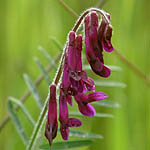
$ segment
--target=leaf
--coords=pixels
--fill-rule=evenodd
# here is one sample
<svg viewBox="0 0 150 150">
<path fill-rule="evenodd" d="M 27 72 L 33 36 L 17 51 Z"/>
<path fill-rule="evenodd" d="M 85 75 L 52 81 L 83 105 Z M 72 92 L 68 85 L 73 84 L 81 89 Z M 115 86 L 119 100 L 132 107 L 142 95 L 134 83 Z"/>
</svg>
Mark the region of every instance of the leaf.
<svg viewBox="0 0 150 150">
<path fill-rule="evenodd" d="M 111 114 L 105 113 L 95 113 L 97 114 L 93 117 L 97 117 L 108 118 L 113 118 L 115 117 Z M 72 111 L 68 114 L 71 116 L 75 116 L 84 117 L 82 116 L 86 117 L 79 112 Z"/>
<path fill-rule="evenodd" d="M 120 106 L 120 104 L 112 102 L 113 101 L 107 100 L 103 100 L 105 101 L 98 101 L 91 103 L 93 104 L 105 107 L 115 108 L 119 108 Z"/>
<path fill-rule="evenodd" d="M 42 64 L 36 56 L 35 59 L 34 59 L 41 71 L 43 75 L 43 76 L 47 82 L 48 84 L 48 86 L 51 82 L 49 78 L 49 76 L 47 72 Z"/>
<path fill-rule="evenodd" d="M 43 104 L 38 92 L 35 86 L 32 82 L 28 75 L 26 74 L 24 74 L 24 79 L 27 85 L 34 97 L 39 107 L 42 108 Z"/>
<path fill-rule="evenodd" d="M 62 150 L 69 149 L 77 148 L 81 147 L 86 146 L 86 147 L 91 145 L 93 142 L 92 140 L 75 140 L 77 141 L 73 141 L 61 142 L 57 142 L 53 143 L 52 147 L 51 148 L 53 150 L 61 150 L 64 149 Z M 50 147 L 49 144 L 45 144 L 47 145 L 42 145 L 40 146 L 40 150 L 50 150 Z"/>
<path fill-rule="evenodd" d="M 28 143 L 28 140 L 25 132 L 23 127 L 22 126 L 20 121 L 16 113 L 14 112 L 12 102 L 11 100 L 8 100 L 8 111 L 12 120 L 14 125 L 16 129 L 24 144 L 25 145 L 29 144 Z"/>
<path fill-rule="evenodd" d="M 53 59 L 49 53 L 48 55 L 48 52 L 41 46 L 38 47 L 38 48 L 46 58 L 50 64 L 52 64 L 55 69 L 57 69 L 56 63 Z"/>
<path fill-rule="evenodd" d="M 61 43 L 54 37 L 50 37 L 50 40 L 55 44 L 59 51 L 62 51 L 63 47 Z"/>
<path fill-rule="evenodd" d="M 90 133 L 80 131 L 70 130 L 69 132 L 69 136 L 77 137 L 84 138 L 97 139 L 103 139 L 103 136 L 101 135 Z"/>
<path fill-rule="evenodd" d="M 111 81 L 94 81 L 96 86 L 110 87 L 117 87 L 122 88 L 126 88 L 126 84 L 122 83 L 123 82 Z"/>
<path fill-rule="evenodd" d="M 122 68 L 118 66 L 110 65 L 106 65 L 107 67 L 111 69 L 111 71 L 115 71 L 113 72 L 117 71 L 115 72 L 122 71 Z M 91 70 L 91 69 L 90 65 L 83 65 L 83 70 Z"/>
<path fill-rule="evenodd" d="M 23 112 L 27 118 L 31 123 L 34 127 L 35 125 L 35 121 L 34 120 L 28 111 L 24 106 L 18 99 L 11 97 L 10 98 L 9 96 L 8 101 L 10 101 L 14 103 L 20 107 L 20 108 Z"/>
</svg>

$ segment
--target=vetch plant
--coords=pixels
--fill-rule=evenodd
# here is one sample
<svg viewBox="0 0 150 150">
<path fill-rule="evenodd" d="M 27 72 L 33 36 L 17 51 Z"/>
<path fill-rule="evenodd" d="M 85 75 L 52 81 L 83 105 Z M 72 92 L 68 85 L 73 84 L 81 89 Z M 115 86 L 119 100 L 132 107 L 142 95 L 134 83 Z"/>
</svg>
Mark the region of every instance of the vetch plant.
<svg viewBox="0 0 150 150">
<path fill-rule="evenodd" d="M 79 110 L 83 115 L 91 117 L 95 115 L 96 113 L 95 109 L 89 103 L 107 98 L 106 94 L 102 92 L 95 92 L 95 87 L 94 80 L 87 76 L 87 74 L 82 68 L 82 35 L 76 35 L 76 31 L 84 18 L 85 37 L 86 55 L 89 63 L 93 72 L 98 75 L 105 78 L 110 76 L 110 69 L 104 65 L 103 49 L 107 52 L 113 52 L 113 47 L 111 43 L 112 29 L 110 22 L 110 15 L 102 10 L 91 8 L 86 11 L 81 15 L 74 28 L 73 31 L 69 31 L 68 40 L 64 50 L 60 64 L 60 66 L 53 84 L 50 85 L 50 90 L 48 112 L 48 119 L 46 123 L 45 135 L 48 140 L 50 145 L 52 144 L 52 140 L 56 137 L 58 125 L 57 120 L 57 110 L 56 91 L 56 87 L 60 79 L 62 71 L 63 73 L 62 78 L 62 82 L 59 87 L 60 94 L 59 95 L 59 111 L 60 131 L 63 139 L 68 141 L 69 133 L 69 127 L 78 127 L 82 124 L 80 120 L 76 118 L 69 118 L 69 114 L 67 104 L 70 104 L 72 107 L 72 96 L 78 105 Z M 102 15 L 102 20 L 98 22 L 98 16 L 97 11 Z M 87 91 L 91 91 L 91 93 L 86 94 Z"/>
<path fill-rule="evenodd" d="M 107 87 L 116 87 L 123 88 L 126 86 L 124 83 L 113 81 L 94 80 L 88 76 L 86 71 L 88 70 L 92 71 L 101 78 L 106 78 L 110 76 L 111 71 L 121 71 L 121 68 L 114 66 L 106 66 L 104 63 L 103 53 L 103 49 L 107 52 L 114 51 L 111 43 L 112 27 L 110 23 L 110 15 L 102 10 L 92 8 L 86 10 L 79 18 L 73 29 L 69 32 L 67 40 L 61 58 L 59 53 L 55 60 L 52 60 L 52 57 L 45 51 L 43 47 L 39 47 L 42 53 L 51 65 L 45 68 L 38 58 L 35 58 L 35 61 L 42 73 L 42 74 L 34 84 L 31 79 L 27 74 L 24 74 L 24 79 L 30 91 L 23 98 L 23 102 L 30 94 L 32 94 L 41 111 L 36 123 L 32 117 L 32 116 L 21 102 L 17 99 L 9 97 L 8 104 L 8 109 L 10 117 L 27 150 L 36 149 L 44 150 L 52 148 L 53 150 L 57 149 L 62 149 L 75 148 L 83 146 L 88 146 L 92 144 L 94 139 L 98 139 L 103 138 L 103 136 L 96 134 L 84 132 L 82 131 L 72 130 L 71 127 L 80 127 L 83 123 L 76 117 L 81 117 L 85 116 L 90 117 L 94 117 L 113 118 L 113 115 L 108 113 L 97 113 L 91 103 L 94 105 L 110 108 L 117 108 L 120 106 L 114 103 L 109 100 L 99 101 L 109 97 L 103 92 L 95 92 L 96 86 Z M 15 112 L 19 107 L 28 119 L 32 124 L 34 128 L 29 140 L 25 130 L 22 125 L 22 123 L 18 117 L 17 113 Z M 49 93 L 44 105 L 39 92 L 36 86 L 44 78 L 49 88 Z M 67 140 L 71 137 L 75 137 L 86 138 L 85 140 L 81 140 L 53 142 L 59 132 L 63 139 Z M 74 111 L 69 112 L 68 105 L 73 106 L 73 98 L 78 106 L 79 111 L 76 112 Z M 83 45 L 85 43 L 86 55 L 89 65 L 83 64 L 82 56 L 83 54 Z M 56 69 L 56 73 L 55 77 L 52 83 L 47 72 L 52 69 Z M 53 38 L 50 39 L 55 43 L 59 50 L 62 49 L 61 44 Z M 83 35 L 78 34 L 78 30 L 81 25 L 83 25 Z M 46 139 L 46 137 L 50 144 L 41 144 L 44 142 L 40 139 Z M 56 62 L 60 57 L 60 62 L 58 68 Z M 98 19 L 98 13 L 102 14 L 101 20 Z M 55 94 L 59 92 L 59 95 Z M 13 106 L 15 103 L 16 107 Z M 45 132 L 45 137 L 43 135 Z"/>
</svg>

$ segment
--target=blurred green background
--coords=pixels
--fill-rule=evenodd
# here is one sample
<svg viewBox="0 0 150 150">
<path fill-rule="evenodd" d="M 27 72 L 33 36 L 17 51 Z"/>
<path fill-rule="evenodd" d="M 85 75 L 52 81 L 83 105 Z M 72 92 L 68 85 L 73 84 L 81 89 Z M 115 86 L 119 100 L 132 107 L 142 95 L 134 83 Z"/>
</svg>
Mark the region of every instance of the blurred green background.
<svg viewBox="0 0 150 150">
<path fill-rule="evenodd" d="M 68 33 L 73 26 L 76 20 L 61 6 L 57 0 L 1 0 L 0 3 L 0 80 L 0 121 L 2 121 L 8 113 L 7 110 L 7 97 L 12 96 L 19 99 L 27 89 L 23 79 L 23 73 L 27 73 L 34 81 L 40 73 L 39 69 L 33 59 L 36 55 L 40 60 L 46 66 L 48 63 L 43 55 L 38 50 L 38 46 L 41 45 L 54 57 L 59 52 L 54 44 L 50 40 L 51 36 L 55 37 L 60 43 L 64 44 Z M 117 88 L 98 88 L 108 93 L 110 100 L 117 102 L 122 106 L 119 109 L 97 108 L 97 112 L 110 112 L 115 115 L 115 119 L 95 119 L 87 118 L 83 119 L 83 127 L 84 131 L 88 124 L 86 131 L 104 135 L 104 140 L 99 140 L 93 145 L 88 150 L 150 150 L 150 103 L 149 105 L 150 91 L 149 86 L 126 65 L 113 53 L 111 54 L 105 54 L 105 64 L 121 66 L 123 70 L 122 72 L 113 72 L 110 79 L 123 82 L 127 84 L 127 88 L 123 89 Z M 114 31 L 112 41 L 115 48 L 119 50 L 121 54 L 125 56 L 147 75 L 150 74 L 149 68 L 150 64 L 150 15 L 149 11 L 150 7 L 150 0 L 107 0 L 103 7 L 103 9 L 111 14 L 111 21 Z M 11 121 L 0 131 L 0 150 L 12 150 L 23 149 L 25 148 Z M 89 7 L 93 7 L 99 1 L 95 0 L 64 0 L 69 6 L 79 14 Z M 40 111 L 33 100 L 33 96 L 30 96 L 25 104 L 35 119 L 38 117 Z M 48 92 L 48 85 L 43 81 L 38 88 L 41 96 L 44 102 Z M 31 133 L 31 126 L 26 120 L 21 111 L 19 111 L 19 115 L 24 126 L 29 134 Z M 54 73 L 54 69 L 50 74 L 50 79 L 52 80 Z"/>
</svg>

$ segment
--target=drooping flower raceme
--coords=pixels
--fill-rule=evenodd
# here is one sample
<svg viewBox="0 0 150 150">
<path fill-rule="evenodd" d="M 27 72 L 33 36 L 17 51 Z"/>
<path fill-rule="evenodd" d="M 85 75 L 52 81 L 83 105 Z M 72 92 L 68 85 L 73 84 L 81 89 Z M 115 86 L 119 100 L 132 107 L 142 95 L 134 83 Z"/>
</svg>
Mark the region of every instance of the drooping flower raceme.
<svg viewBox="0 0 150 150">
<path fill-rule="evenodd" d="M 64 56 L 63 71 L 62 82 L 59 88 L 59 110 L 60 132 L 64 140 L 68 140 L 69 134 L 69 127 L 78 127 L 82 124 L 80 120 L 76 118 L 69 118 L 68 104 L 72 105 L 73 97 L 78 105 L 79 110 L 83 115 L 91 117 L 95 115 L 96 113 L 95 109 L 90 103 L 108 98 L 106 94 L 102 92 L 95 92 L 95 86 L 94 82 L 92 78 L 88 77 L 87 73 L 82 69 L 82 35 L 77 35 L 73 30 L 69 34 L 67 50 L 65 52 Z M 108 77 L 110 74 L 110 69 L 105 66 L 104 63 L 103 52 L 103 48 L 107 52 L 113 51 L 113 48 L 111 42 L 112 31 L 112 27 L 109 22 L 110 22 L 110 15 L 104 12 L 103 12 L 105 17 L 102 17 L 102 20 L 99 24 L 98 20 L 98 16 L 95 12 L 91 12 L 91 14 L 86 16 L 84 21 L 85 31 L 85 41 L 86 53 L 87 59 L 94 73 L 102 77 Z M 46 127 L 45 134 L 46 138 L 48 139 L 50 144 L 52 144 L 52 140 L 56 137 L 57 131 L 57 112 L 56 91 L 56 87 L 53 83 L 50 87 L 50 94 L 48 112 L 48 119 L 46 123 Z M 91 93 L 86 94 L 87 91 L 91 91 Z"/>
</svg>

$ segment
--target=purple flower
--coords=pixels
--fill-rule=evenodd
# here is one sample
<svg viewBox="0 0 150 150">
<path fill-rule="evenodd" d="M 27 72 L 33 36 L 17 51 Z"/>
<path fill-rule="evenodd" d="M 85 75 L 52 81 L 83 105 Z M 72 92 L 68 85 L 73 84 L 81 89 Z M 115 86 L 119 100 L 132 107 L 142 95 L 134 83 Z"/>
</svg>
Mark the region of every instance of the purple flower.
<svg viewBox="0 0 150 150">
<path fill-rule="evenodd" d="M 96 112 L 95 110 L 89 103 L 96 101 L 102 100 L 108 97 L 107 96 L 105 93 L 101 92 L 93 92 L 95 93 L 91 93 L 86 95 L 82 93 L 78 93 L 78 95 L 74 96 L 75 99 L 78 105 L 78 107 L 80 111 L 83 115 L 92 117 L 93 116 L 97 113 Z"/>
<path fill-rule="evenodd" d="M 73 33 L 73 31 L 69 33 L 69 41 L 68 52 L 67 59 L 69 75 L 70 81 L 72 85 L 73 88 L 78 92 L 83 93 L 81 92 L 86 92 L 88 90 L 95 90 L 95 88 L 94 81 L 90 78 L 87 76 L 86 72 L 82 70 L 82 62 L 81 58 L 82 44 L 82 36 L 80 35 L 76 36 L 74 31 Z"/>
<path fill-rule="evenodd" d="M 66 96 L 63 91 L 64 90 L 60 89 L 59 105 L 59 116 L 60 126 L 60 130 L 62 137 L 64 140 L 68 140 L 69 134 L 69 127 L 77 127 L 81 126 L 82 122 L 81 124 L 81 121 L 75 118 L 69 118 L 68 114 L 68 110 Z"/>
<path fill-rule="evenodd" d="M 98 15 L 94 12 L 92 12 L 90 16 L 86 16 L 84 23 L 85 23 L 85 37 L 86 53 L 87 59 L 93 71 L 94 72 L 98 75 L 102 76 L 103 77 L 108 77 L 110 74 L 110 69 L 105 66 L 102 52 L 103 52 L 103 47 L 107 52 L 111 52 L 113 49 L 111 42 L 112 29 L 111 25 L 107 23 L 104 17 L 102 17 L 102 21 L 99 27 L 98 26 Z M 107 13 L 106 15 L 108 18 L 109 21 L 110 17 Z"/>
<path fill-rule="evenodd" d="M 48 112 L 48 119 L 46 123 L 46 127 L 45 134 L 46 137 L 49 141 L 50 145 L 52 144 L 52 140 L 56 137 L 57 133 L 58 124 L 57 121 L 57 109 L 56 94 L 56 87 L 53 83 L 50 87 L 50 95 L 49 99 Z"/>
</svg>

